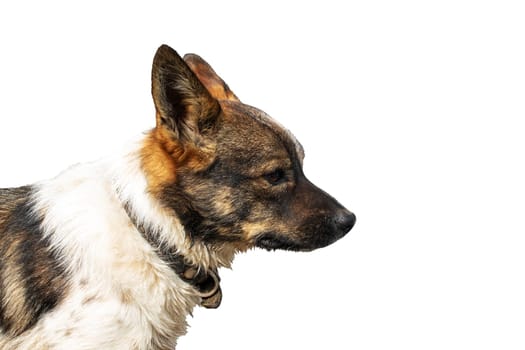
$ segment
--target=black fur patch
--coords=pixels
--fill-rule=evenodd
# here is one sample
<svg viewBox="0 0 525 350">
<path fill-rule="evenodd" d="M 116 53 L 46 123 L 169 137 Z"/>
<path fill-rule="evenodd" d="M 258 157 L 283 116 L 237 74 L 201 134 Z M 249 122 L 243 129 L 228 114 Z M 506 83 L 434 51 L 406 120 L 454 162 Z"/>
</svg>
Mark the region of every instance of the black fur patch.
<svg viewBox="0 0 525 350">
<path fill-rule="evenodd" d="M 5 211 L 0 219 L 0 236 L 2 243 L 0 247 L 0 274 L 1 278 L 0 291 L 0 326 L 4 332 L 14 335 L 18 335 L 29 329 L 47 312 L 53 309 L 60 301 L 66 289 L 66 273 L 56 253 L 50 249 L 49 241 L 43 236 L 42 225 L 42 217 L 35 213 L 31 201 L 32 187 L 28 186 L 16 189 L 0 189 L 0 200 Z M 6 296 L 5 291 L 10 291 L 12 295 Z"/>
<path fill-rule="evenodd" d="M 244 219 L 249 211 L 246 203 L 244 210 L 239 210 L 229 215 L 220 215 L 212 210 L 213 206 L 211 203 L 214 199 L 213 197 L 201 198 L 197 200 L 187 193 L 185 193 L 183 187 L 176 184 L 164 188 L 162 199 L 163 203 L 174 211 L 174 213 L 179 219 L 192 240 L 199 240 L 212 245 L 222 243 L 234 242 L 242 239 L 242 234 L 238 227 L 240 220 Z"/>
</svg>

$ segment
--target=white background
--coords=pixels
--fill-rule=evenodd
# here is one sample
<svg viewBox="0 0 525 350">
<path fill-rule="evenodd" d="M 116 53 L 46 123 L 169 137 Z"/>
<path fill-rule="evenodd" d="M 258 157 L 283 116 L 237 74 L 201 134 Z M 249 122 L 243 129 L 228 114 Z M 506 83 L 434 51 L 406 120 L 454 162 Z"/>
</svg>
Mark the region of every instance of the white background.
<svg viewBox="0 0 525 350">
<path fill-rule="evenodd" d="M 53 176 L 72 163 L 95 159 L 109 153 L 155 123 L 150 93 L 150 64 L 157 46 L 166 42 L 181 53 L 196 52 L 210 62 L 242 100 L 263 109 L 294 132 L 307 150 L 305 170 L 310 179 L 357 213 L 358 222 L 351 234 L 333 246 L 309 254 L 253 252 L 237 257 L 233 271 L 223 271 L 224 304 L 217 310 L 196 309 L 188 335 L 180 339 L 180 349 L 525 349 L 525 98 L 525 12 L 521 1 L 326 1 L 258 2 L 199 1 L 91 2 L 20 1 L 0 3 L 0 186 L 19 186 Z"/>
</svg>

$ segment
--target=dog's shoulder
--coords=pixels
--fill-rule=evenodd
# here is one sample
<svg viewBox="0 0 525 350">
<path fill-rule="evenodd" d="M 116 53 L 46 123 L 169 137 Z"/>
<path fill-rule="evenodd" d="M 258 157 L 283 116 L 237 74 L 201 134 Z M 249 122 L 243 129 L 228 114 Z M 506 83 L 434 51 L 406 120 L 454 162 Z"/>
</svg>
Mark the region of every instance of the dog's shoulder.
<svg viewBox="0 0 525 350">
<path fill-rule="evenodd" d="M 0 188 L 0 233 L 3 232 L 2 228 L 4 227 L 5 223 L 13 214 L 22 202 L 26 202 L 31 192 L 31 186 L 22 186 L 24 187 L 10 188 Z"/>
<path fill-rule="evenodd" d="M 30 328 L 47 312 L 53 309 L 61 300 L 64 294 L 66 281 L 66 273 L 60 263 L 59 257 L 50 249 L 49 242 L 44 235 L 42 225 L 43 217 L 34 209 L 34 186 L 23 187 L 0 190 L 0 237 L 2 242 L 0 249 L 0 327 L 4 333 L 11 335 L 18 335 Z"/>
</svg>

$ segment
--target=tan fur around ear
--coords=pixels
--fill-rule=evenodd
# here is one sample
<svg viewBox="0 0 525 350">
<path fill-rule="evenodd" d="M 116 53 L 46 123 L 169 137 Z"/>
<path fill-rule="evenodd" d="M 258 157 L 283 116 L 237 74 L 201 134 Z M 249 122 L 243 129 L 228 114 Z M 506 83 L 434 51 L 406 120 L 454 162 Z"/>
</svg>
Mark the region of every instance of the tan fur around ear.
<svg viewBox="0 0 525 350">
<path fill-rule="evenodd" d="M 218 100 L 228 100 L 239 101 L 238 97 L 231 91 L 226 83 L 222 80 L 208 63 L 199 56 L 194 54 L 186 54 L 183 59 L 186 63 L 213 97 Z"/>
</svg>

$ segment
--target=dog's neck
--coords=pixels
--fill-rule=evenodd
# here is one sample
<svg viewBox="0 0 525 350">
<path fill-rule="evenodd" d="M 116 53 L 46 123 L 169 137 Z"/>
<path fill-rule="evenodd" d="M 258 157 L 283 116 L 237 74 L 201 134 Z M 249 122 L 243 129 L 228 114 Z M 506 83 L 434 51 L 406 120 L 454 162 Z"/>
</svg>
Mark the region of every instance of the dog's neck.
<svg viewBox="0 0 525 350">
<path fill-rule="evenodd" d="M 191 285 L 202 299 L 201 305 L 207 307 L 217 307 L 220 302 L 221 293 L 217 271 L 219 267 L 230 267 L 235 253 L 233 250 L 222 250 L 216 247 L 210 247 L 203 243 L 192 241 L 186 234 L 184 228 L 174 213 L 160 204 L 147 190 L 147 181 L 141 168 L 139 152 L 135 149 L 113 164 L 113 171 L 112 186 L 124 211 L 137 230 L 154 250 L 161 260 L 171 268 L 182 280 Z"/>
<path fill-rule="evenodd" d="M 177 251 L 176 247 L 170 247 L 158 241 L 153 233 L 144 225 L 138 223 L 136 217 L 129 203 L 123 203 L 123 206 L 130 220 L 141 235 L 155 251 L 159 258 L 173 270 L 177 274 L 179 278 L 192 286 L 196 290 L 196 294 L 201 297 L 201 306 L 208 308 L 215 308 L 219 307 L 222 299 L 222 292 L 220 288 L 220 280 L 217 269 L 207 269 L 201 266 L 189 263 L 182 254 Z"/>
</svg>

